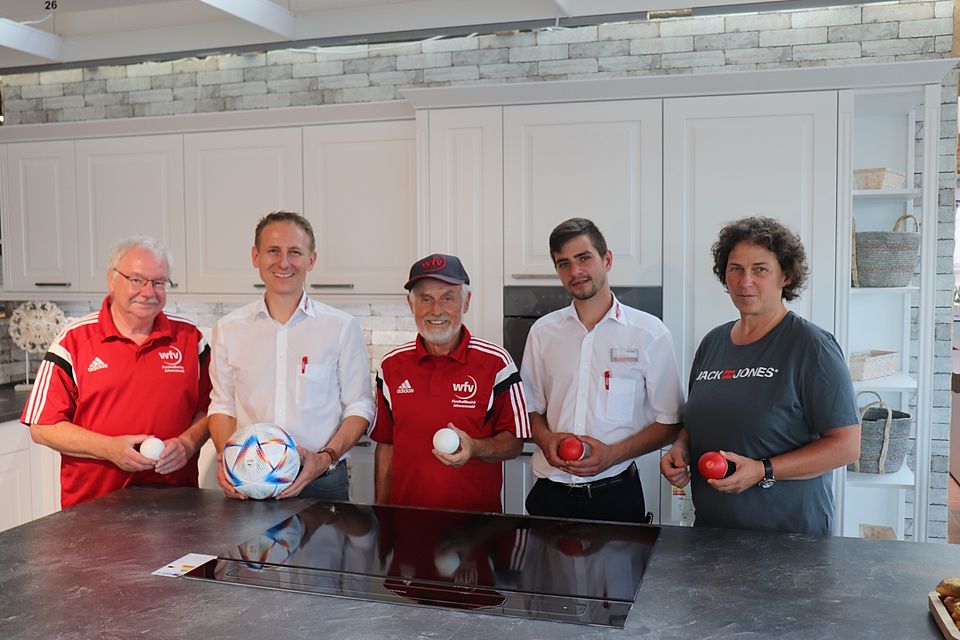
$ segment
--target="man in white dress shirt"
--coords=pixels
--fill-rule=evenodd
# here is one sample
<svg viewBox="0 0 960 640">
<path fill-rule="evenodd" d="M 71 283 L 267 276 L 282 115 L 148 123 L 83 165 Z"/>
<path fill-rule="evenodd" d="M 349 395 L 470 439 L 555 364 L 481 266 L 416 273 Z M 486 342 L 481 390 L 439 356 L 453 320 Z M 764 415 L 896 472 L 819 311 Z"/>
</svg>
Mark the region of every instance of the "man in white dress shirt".
<svg viewBox="0 0 960 640">
<path fill-rule="evenodd" d="M 673 441 L 680 426 L 683 393 L 671 336 L 659 318 L 619 303 L 609 287 L 607 276 L 614 260 L 599 229 L 588 219 L 573 218 L 558 225 L 549 236 L 550 252 L 561 283 L 574 299 L 571 305 L 540 318 L 529 331 L 520 372 L 525 385 L 533 438 L 539 447 L 531 464 L 538 479 L 527 497 L 526 508 L 532 515 L 637 522 L 645 521 L 646 511 L 638 473 L 634 459 Z M 573 435 L 590 446 L 590 455 L 575 461 L 561 460 L 558 450 L 561 441 Z"/>
<path fill-rule="evenodd" d="M 211 368 L 212 392 L 208 413 L 211 435 L 220 458 L 225 442 L 237 428 L 264 421 L 279 425 L 295 439 L 301 459 L 301 471 L 296 479 L 278 498 L 297 496 L 336 500 L 348 500 L 348 481 L 343 456 L 365 433 L 375 414 L 367 352 L 361 329 L 353 316 L 309 298 L 304 289 L 305 278 L 316 262 L 315 237 L 309 221 L 295 213 L 280 211 L 265 216 L 257 225 L 251 260 L 266 288 L 264 297 L 225 316 L 214 325 Z M 228 496 L 244 500 L 227 479 L 218 463 L 218 482 Z"/>
</svg>

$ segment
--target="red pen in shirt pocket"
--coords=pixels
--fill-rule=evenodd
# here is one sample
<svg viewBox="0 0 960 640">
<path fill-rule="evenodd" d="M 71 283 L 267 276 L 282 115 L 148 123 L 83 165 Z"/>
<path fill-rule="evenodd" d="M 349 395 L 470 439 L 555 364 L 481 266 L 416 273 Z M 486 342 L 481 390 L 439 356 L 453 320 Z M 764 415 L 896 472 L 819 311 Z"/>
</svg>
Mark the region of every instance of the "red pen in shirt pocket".
<svg viewBox="0 0 960 640">
<path fill-rule="evenodd" d="M 608 391 L 610 390 L 610 385 L 611 373 L 608 369 L 604 373 L 604 382 L 605 390 Z"/>
<path fill-rule="evenodd" d="M 308 358 L 307 356 L 303 356 L 301 362 L 301 374 L 305 374 L 305 369 L 308 363 Z"/>
</svg>

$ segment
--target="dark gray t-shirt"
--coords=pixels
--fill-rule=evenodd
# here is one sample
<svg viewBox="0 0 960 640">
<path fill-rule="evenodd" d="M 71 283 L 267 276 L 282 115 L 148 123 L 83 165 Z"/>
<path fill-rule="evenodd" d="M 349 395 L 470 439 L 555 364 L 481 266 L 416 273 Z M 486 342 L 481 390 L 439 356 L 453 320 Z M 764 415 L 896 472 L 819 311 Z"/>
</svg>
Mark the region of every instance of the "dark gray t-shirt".
<svg viewBox="0 0 960 640">
<path fill-rule="evenodd" d="M 859 423 L 851 379 L 840 349 L 832 335 L 791 312 L 762 339 L 747 345 L 734 345 L 730 337 L 733 322 L 715 328 L 702 340 L 692 364 L 684 423 L 690 435 L 693 498 L 698 526 L 785 531 L 824 535 L 832 534 L 834 507 L 831 472 L 809 480 L 781 480 L 768 490 L 754 486 L 739 494 L 718 493 L 697 473 L 696 464 L 703 452 L 720 449 L 756 459 L 767 458 L 797 449 L 819 438 L 822 431 Z"/>
</svg>

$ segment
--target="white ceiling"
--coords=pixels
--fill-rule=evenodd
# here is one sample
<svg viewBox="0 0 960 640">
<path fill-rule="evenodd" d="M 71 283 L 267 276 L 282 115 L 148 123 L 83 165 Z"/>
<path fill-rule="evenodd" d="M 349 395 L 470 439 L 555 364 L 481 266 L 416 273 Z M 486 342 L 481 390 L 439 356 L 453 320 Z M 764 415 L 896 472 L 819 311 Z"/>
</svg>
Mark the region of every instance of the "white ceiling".
<svg viewBox="0 0 960 640">
<path fill-rule="evenodd" d="M 521 26 L 571 25 L 642 17 L 644 12 L 725 5 L 752 5 L 756 7 L 844 4 L 846 0 L 365 0 L 0 0 L 0 73 L 40 66 L 77 66 L 82 62 L 176 57 L 182 55 L 241 49 L 271 49 L 287 46 L 349 41 L 364 42 L 363 36 L 374 35 L 382 42 L 389 33 L 395 38 L 464 33 L 464 28 L 485 31 Z"/>
</svg>

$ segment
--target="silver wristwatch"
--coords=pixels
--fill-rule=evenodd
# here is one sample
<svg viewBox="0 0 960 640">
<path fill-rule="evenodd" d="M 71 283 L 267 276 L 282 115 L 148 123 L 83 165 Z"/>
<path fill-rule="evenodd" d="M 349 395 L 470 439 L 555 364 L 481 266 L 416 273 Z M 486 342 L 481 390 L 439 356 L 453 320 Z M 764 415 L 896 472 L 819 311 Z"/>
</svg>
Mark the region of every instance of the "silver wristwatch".
<svg viewBox="0 0 960 640">
<path fill-rule="evenodd" d="M 761 461 L 764 467 L 764 477 L 758 484 L 759 487 L 763 489 L 769 489 L 776 483 L 776 479 L 773 473 L 772 465 L 769 459 L 763 458 Z"/>
<path fill-rule="evenodd" d="M 329 455 L 331 459 L 331 463 L 328 467 L 324 473 L 324 475 L 330 473 L 336 469 L 339 464 L 340 460 L 338 455 L 336 451 L 331 447 L 326 447 L 317 453 L 325 453 Z"/>
</svg>

